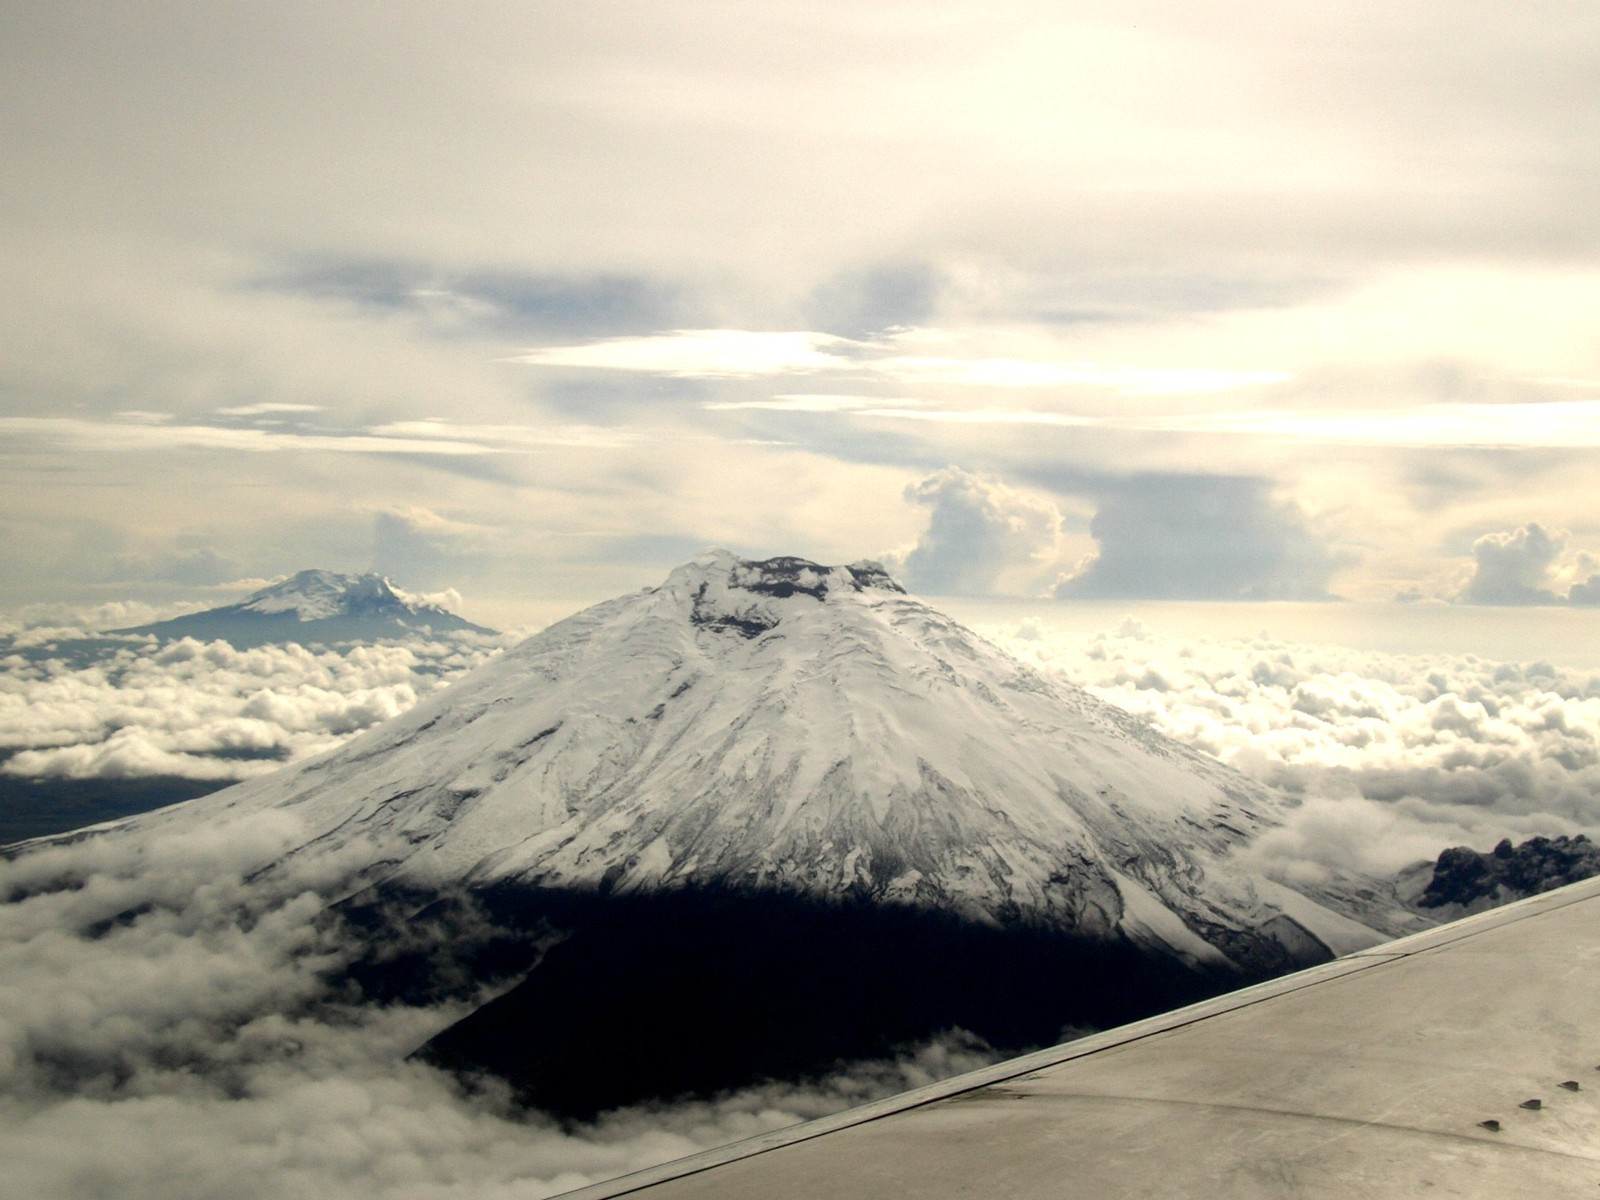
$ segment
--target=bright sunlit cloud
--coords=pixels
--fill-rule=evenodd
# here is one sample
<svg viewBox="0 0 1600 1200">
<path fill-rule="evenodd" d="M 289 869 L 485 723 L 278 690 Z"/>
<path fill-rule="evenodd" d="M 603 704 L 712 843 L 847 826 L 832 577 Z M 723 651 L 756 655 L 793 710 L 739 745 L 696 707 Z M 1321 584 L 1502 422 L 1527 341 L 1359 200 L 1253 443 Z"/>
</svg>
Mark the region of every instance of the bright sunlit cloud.
<svg viewBox="0 0 1600 1200">
<path fill-rule="evenodd" d="M 643 372 L 682 377 L 748 377 L 847 367 L 852 360 L 839 350 L 860 345 L 845 338 L 814 332 L 757 332 L 729 329 L 678 330 L 642 337 L 608 339 L 588 344 L 542 349 L 508 360 L 532 365 L 593 368 Z"/>
<path fill-rule="evenodd" d="M 741 377 L 823 371 L 849 372 L 903 382 L 1020 389 L 1096 387 L 1127 395 L 1204 394 L 1283 383 L 1294 377 L 1284 370 L 1232 370 L 1208 367 L 1148 368 L 1134 365 L 1040 359 L 907 355 L 894 352 L 901 341 L 941 341 L 938 331 L 915 330 L 870 343 L 809 331 L 770 333 L 722 329 L 673 331 L 639 338 L 612 339 L 585 345 L 546 348 L 507 360 L 526 364 L 644 372 L 681 377 Z M 750 402 L 726 407 L 756 407 Z"/>
</svg>

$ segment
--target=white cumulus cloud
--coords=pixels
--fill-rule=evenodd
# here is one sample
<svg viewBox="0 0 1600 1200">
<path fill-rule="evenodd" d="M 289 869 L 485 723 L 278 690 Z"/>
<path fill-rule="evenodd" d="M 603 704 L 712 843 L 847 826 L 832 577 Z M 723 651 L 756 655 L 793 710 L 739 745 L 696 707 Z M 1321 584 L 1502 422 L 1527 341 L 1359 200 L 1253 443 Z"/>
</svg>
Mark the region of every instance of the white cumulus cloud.
<svg viewBox="0 0 1600 1200">
<path fill-rule="evenodd" d="M 995 479 L 952 466 L 928 476 L 905 489 L 906 500 L 930 510 L 929 526 L 915 545 L 903 554 L 888 556 L 887 564 L 911 591 L 942 595 L 985 595 L 1002 589 L 1008 577 L 1033 576 L 1035 585 L 1052 563 L 1060 549 L 1061 514 L 1052 502 L 1021 491 Z"/>
<path fill-rule="evenodd" d="M 1600 605 L 1600 559 L 1585 551 L 1569 552 L 1570 535 L 1563 530 L 1548 531 L 1535 521 L 1513 530 L 1490 532 L 1474 540 L 1472 574 L 1457 598 L 1460 602 L 1496 605 L 1539 605 L 1564 603 L 1581 606 Z"/>
</svg>

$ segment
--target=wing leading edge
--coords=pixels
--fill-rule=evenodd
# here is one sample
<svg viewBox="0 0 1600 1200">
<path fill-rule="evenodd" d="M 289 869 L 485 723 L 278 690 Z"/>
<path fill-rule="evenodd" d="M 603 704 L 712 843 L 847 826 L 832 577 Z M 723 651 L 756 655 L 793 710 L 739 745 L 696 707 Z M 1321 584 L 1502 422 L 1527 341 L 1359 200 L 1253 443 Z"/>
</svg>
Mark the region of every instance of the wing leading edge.
<svg viewBox="0 0 1600 1200">
<path fill-rule="evenodd" d="M 946 1197 L 1302 1197 L 1527 1196 L 1600 1194 L 1600 880 L 1590 880 L 1206 1002 L 835 1115 L 570 1193 L 568 1200 L 717 1198 Z"/>
</svg>

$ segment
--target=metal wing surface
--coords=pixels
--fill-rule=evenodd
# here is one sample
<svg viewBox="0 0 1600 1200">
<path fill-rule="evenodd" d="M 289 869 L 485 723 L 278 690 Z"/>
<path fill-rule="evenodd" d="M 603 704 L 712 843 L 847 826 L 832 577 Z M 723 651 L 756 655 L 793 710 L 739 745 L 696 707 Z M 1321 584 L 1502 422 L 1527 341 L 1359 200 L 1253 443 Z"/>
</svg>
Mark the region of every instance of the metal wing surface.
<svg viewBox="0 0 1600 1200">
<path fill-rule="evenodd" d="M 1216 999 L 829 1117 L 571 1193 L 572 1200 L 713 1198 L 962 1197 L 1233 1197 L 1600 1196 L 1600 880 L 1593 879 Z"/>
</svg>

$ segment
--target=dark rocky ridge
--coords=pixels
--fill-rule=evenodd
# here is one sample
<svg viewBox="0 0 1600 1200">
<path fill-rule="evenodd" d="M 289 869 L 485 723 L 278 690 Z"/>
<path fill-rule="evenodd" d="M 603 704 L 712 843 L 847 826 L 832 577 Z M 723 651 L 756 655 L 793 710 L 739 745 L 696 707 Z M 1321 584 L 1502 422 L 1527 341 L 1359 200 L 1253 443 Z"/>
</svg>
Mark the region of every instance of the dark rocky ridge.
<svg viewBox="0 0 1600 1200">
<path fill-rule="evenodd" d="M 1600 874 L 1600 847 L 1581 834 L 1574 837 L 1535 837 L 1515 846 L 1505 838 L 1487 855 L 1462 846 L 1443 850 L 1435 864 L 1431 880 L 1415 902 L 1423 910 L 1457 909 L 1475 911 L 1535 895 Z"/>
<path fill-rule="evenodd" d="M 830 589 L 839 587 L 842 579 L 845 591 L 858 593 L 872 588 L 904 595 L 904 590 L 879 563 L 863 561 L 840 568 L 828 568 L 801 558 L 784 556 L 765 560 L 740 562 L 728 575 L 728 594 L 747 593 L 752 597 L 768 597 L 781 600 L 798 595 L 808 596 L 822 604 L 828 600 Z M 709 584 L 701 584 L 694 597 L 689 619 L 695 626 L 755 639 L 778 626 L 779 617 L 753 601 L 728 611 L 708 596 Z"/>
</svg>

